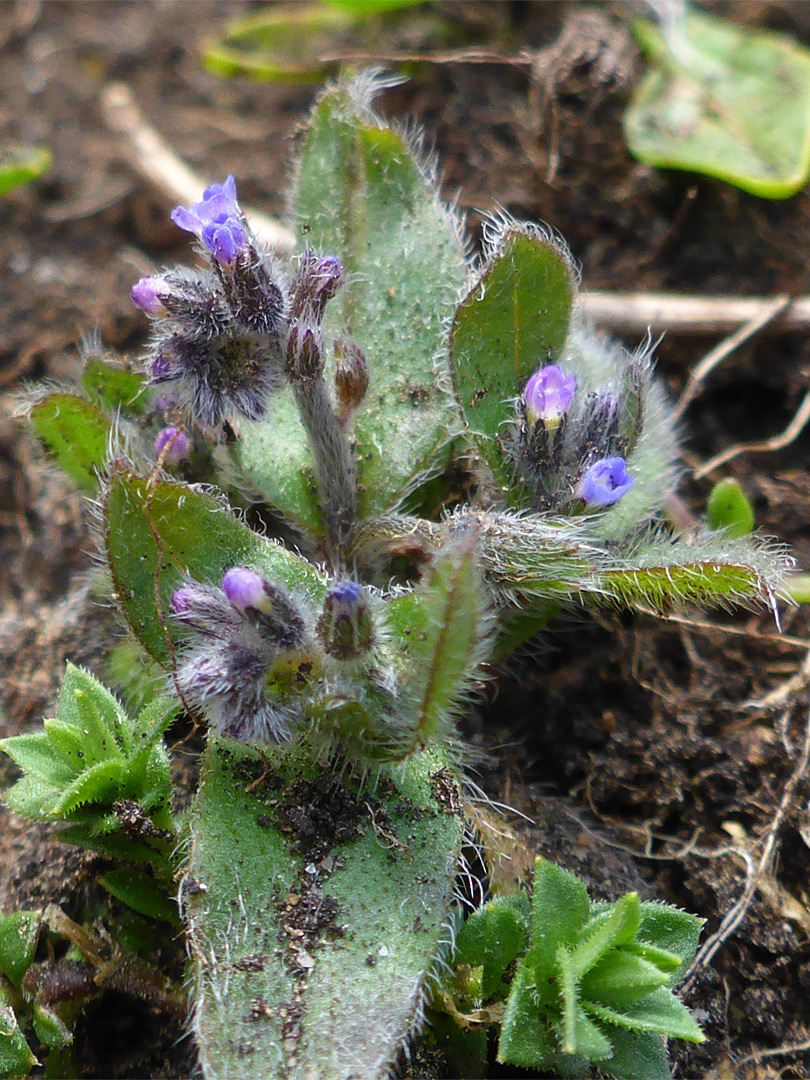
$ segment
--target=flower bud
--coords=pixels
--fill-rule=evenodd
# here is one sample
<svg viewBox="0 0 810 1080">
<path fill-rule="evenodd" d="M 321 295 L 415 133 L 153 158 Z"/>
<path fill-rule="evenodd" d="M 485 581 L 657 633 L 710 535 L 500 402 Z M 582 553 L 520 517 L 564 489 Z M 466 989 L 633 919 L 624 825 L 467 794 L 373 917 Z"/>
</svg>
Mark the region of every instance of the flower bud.
<svg viewBox="0 0 810 1080">
<path fill-rule="evenodd" d="M 136 307 L 152 316 L 165 315 L 167 310 L 164 304 L 164 299 L 166 288 L 164 280 L 158 276 L 141 278 L 131 289 L 131 298 Z"/>
<path fill-rule="evenodd" d="M 155 453 L 159 456 L 166 450 L 164 461 L 177 463 L 189 454 L 191 447 L 191 441 L 184 429 L 172 425 L 159 431 L 155 439 Z"/>
<path fill-rule="evenodd" d="M 340 660 L 353 660 L 370 650 L 374 641 L 374 628 L 365 592 L 362 586 L 350 579 L 334 582 L 326 594 L 323 611 L 316 626 L 316 631 L 329 655 Z"/>
<path fill-rule="evenodd" d="M 240 610 L 254 609 L 258 611 L 264 611 L 269 610 L 270 600 L 265 579 L 257 573 L 244 567 L 234 567 L 225 574 L 222 580 L 222 588 L 231 604 Z"/>
<path fill-rule="evenodd" d="M 524 390 L 523 399 L 526 421 L 530 430 L 541 420 L 545 428 L 556 428 L 571 406 L 576 386 L 576 376 L 566 375 L 558 365 L 550 364 L 541 368 L 530 377 Z"/>
<path fill-rule="evenodd" d="M 345 425 L 352 413 L 363 400 L 369 385 L 369 369 L 363 352 L 356 344 L 337 340 L 334 345 L 337 364 L 335 374 L 335 386 L 339 410 L 340 424 Z"/>
<path fill-rule="evenodd" d="M 288 341 L 287 356 L 287 373 L 293 382 L 311 382 L 321 374 L 323 367 L 323 349 L 320 328 L 302 319 L 291 327 Z"/>
<path fill-rule="evenodd" d="M 582 477 L 577 488 L 577 495 L 587 506 L 596 508 L 613 505 L 627 493 L 634 485 L 634 478 L 628 474 L 625 459 L 621 457 L 601 459 L 592 464 Z"/>
</svg>

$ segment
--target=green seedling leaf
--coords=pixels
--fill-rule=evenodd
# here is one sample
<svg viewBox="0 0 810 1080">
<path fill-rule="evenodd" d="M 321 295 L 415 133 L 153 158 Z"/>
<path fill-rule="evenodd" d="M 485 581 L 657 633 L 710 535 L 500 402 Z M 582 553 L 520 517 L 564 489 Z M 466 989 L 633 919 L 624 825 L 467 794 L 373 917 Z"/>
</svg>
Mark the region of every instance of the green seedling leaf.
<svg viewBox="0 0 810 1080">
<path fill-rule="evenodd" d="M 447 320 L 462 290 L 466 269 L 456 218 L 439 200 L 429 171 L 405 136 L 386 126 L 369 107 L 376 86 L 367 78 L 352 84 L 337 84 L 320 99 L 312 114 L 298 171 L 296 217 L 302 240 L 318 251 L 339 255 L 348 281 L 328 307 L 327 329 L 356 343 L 365 355 L 372 383 L 353 420 L 359 468 L 361 514 L 369 515 L 392 507 L 427 477 L 453 432 L 459 428 L 460 418 L 439 385 L 448 372 L 437 358 L 444 354 Z M 255 469 L 245 471 L 261 491 L 261 478 Z"/>
<path fill-rule="evenodd" d="M 711 530 L 725 529 L 728 536 L 740 538 L 751 533 L 755 524 L 754 510 L 738 481 L 729 477 L 718 482 L 711 491 L 707 503 L 707 522 Z"/>
<path fill-rule="evenodd" d="M 700 172 L 723 180 L 762 198 L 781 199 L 795 194 L 810 176 L 810 51 L 790 38 L 770 32 L 754 31 L 689 8 L 667 37 L 652 23 L 638 22 L 636 35 L 651 64 L 624 118 L 625 134 L 630 152 L 649 165 Z"/>
<path fill-rule="evenodd" d="M 663 971 L 655 964 L 648 960 L 623 949 L 618 949 L 603 957 L 582 979 L 581 990 L 584 998 L 618 1009 L 634 1003 L 654 990 L 668 983 L 668 973 Z M 672 954 L 667 954 L 677 965 L 678 959 Z"/>
<path fill-rule="evenodd" d="M 533 889 L 530 949 L 526 960 L 534 969 L 539 990 L 545 1000 L 548 994 L 544 989 L 555 970 L 557 950 L 561 944 L 571 944 L 575 942 L 587 923 L 590 913 L 590 903 L 585 885 L 577 876 L 542 858 L 538 858 L 535 863 L 535 869 Z"/>
<path fill-rule="evenodd" d="M 570 957 L 574 976 L 578 982 L 603 958 L 608 951 L 633 940 L 639 928 L 641 914 L 638 893 L 628 893 L 623 896 L 606 911 L 591 919 L 585 928 L 576 947 L 571 950 Z"/>
<path fill-rule="evenodd" d="M 112 429 L 110 422 L 94 404 L 68 393 L 53 393 L 42 399 L 31 410 L 31 423 L 47 449 L 55 458 L 57 464 L 74 482 L 82 493 L 92 495 L 98 492 L 98 474 L 105 468 Z"/>
<path fill-rule="evenodd" d="M 268 774 L 266 759 L 236 743 L 209 737 L 202 785 L 191 820 L 191 854 L 182 894 L 196 981 L 195 1025 L 205 1077 L 239 1075 L 244 1044 L 252 1046 L 251 1069 L 268 1080 L 310 1076 L 383 1078 L 415 1022 L 424 985 L 439 953 L 452 898 L 452 882 L 462 836 L 462 821 L 444 798 L 452 784 L 458 806 L 458 786 L 445 758 L 433 751 L 411 756 L 372 796 L 350 781 L 340 785 L 293 752 L 275 757 L 267 783 L 255 782 Z M 301 850 L 316 842 L 317 861 Z"/>
<path fill-rule="evenodd" d="M 454 386 L 479 455 L 489 466 L 505 498 L 514 504 L 522 492 L 514 485 L 502 438 L 505 423 L 514 419 L 510 401 L 519 396 L 530 376 L 540 367 L 557 359 L 567 337 L 577 277 L 569 254 L 562 244 L 540 230 L 518 225 L 502 227 L 494 242 L 494 251 L 484 270 L 456 311 L 451 336 L 451 360 Z"/>
<path fill-rule="evenodd" d="M 590 1061 L 599 1061 L 610 1057 L 612 1053 L 610 1041 L 588 1017 L 579 1001 L 580 996 L 577 976 L 573 959 L 569 950 L 561 944 L 556 953 L 556 970 L 562 1007 L 562 1019 L 558 1027 L 562 1052 L 568 1055 L 578 1055 Z"/>
<path fill-rule="evenodd" d="M 0 196 L 17 187 L 31 182 L 48 172 L 52 164 L 52 154 L 47 148 L 19 145 L 7 145 L 0 147 Z"/>
<path fill-rule="evenodd" d="M 686 1007 L 668 989 L 661 987 L 636 1002 L 619 1009 L 612 1009 L 591 1001 L 583 1001 L 583 1006 L 591 1017 L 605 1023 L 629 1030 L 654 1033 L 671 1038 L 679 1038 L 696 1044 L 706 1041 L 704 1035 Z"/>
<path fill-rule="evenodd" d="M 16 1015 L 9 999 L 9 992 L 0 986 L 0 1076 L 10 1078 L 27 1077 L 31 1069 L 40 1063 L 31 1051 L 22 1032 L 19 1027 Z"/>
<path fill-rule="evenodd" d="M 210 72 L 221 77 L 246 76 L 258 81 L 278 81 L 288 83 L 318 84 L 338 68 L 336 62 L 324 62 L 319 58 L 325 53 L 335 50 L 348 29 L 353 25 L 359 11 L 345 10 L 341 6 L 306 3 L 279 5 L 231 24 L 222 40 L 205 44 L 202 56 L 203 65 Z"/>
<path fill-rule="evenodd" d="M 142 415 L 146 406 L 147 399 L 143 392 L 146 382 L 146 376 L 115 367 L 95 357 L 91 357 L 87 360 L 82 377 L 82 387 L 98 406 L 104 409 L 115 411 L 120 410 L 135 415 Z"/>
<path fill-rule="evenodd" d="M 116 898 L 126 904 L 135 911 L 150 918 L 163 920 L 179 926 L 177 904 L 167 894 L 165 886 L 161 886 L 154 878 L 140 871 L 122 869 L 110 871 L 99 879 L 99 883 Z"/>
<path fill-rule="evenodd" d="M 499 1063 L 516 1065 L 526 1068 L 536 1068 L 544 1066 L 555 1053 L 556 1041 L 550 1033 L 538 1007 L 533 974 L 524 960 L 519 966 L 512 984 L 500 1033 L 497 1058 Z M 587 1068 L 587 1062 L 580 1061 L 583 1073 Z"/>
<path fill-rule="evenodd" d="M 646 902 L 641 904 L 641 922 L 637 939 L 637 945 L 646 944 L 678 956 L 680 963 L 671 975 L 668 985 L 672 989 L 682 978 L 686 970 L 694 959 L 705 920 L 670 905 L 652 902 Z"/>
<path fill-rule="evenodd" d="M 83 772 L 60 792 L 59 797 L 50 808 L 50 817 L 61 818 L 69 816 L 73 811 L 87 804 L 112 803 L 124 786 L 127 775 L 125 763 L 121 758 L 113 758 L 91 766 Z"/>
<path fill-rule="evenodd" d="M 529 905 L 524 893 L 516 896 L 498 897 L 471 914 L 461 926 L 456 941 L 455 964 L 466 964 L 472 967 L 482 967 L 481 1001 L 497 1000 L 506 995 L 507 988 L 502 978 L 510 965 L 524 952 L 528 939 Z"/>
<path fill-rule="evenodd" d="M 0 741 L 0 749 L 7 753 L 23 772 L 38 777 L 41 783 L 57 788 L 71 781 L 75 775 L 74 770 L 55 757 L 52 751 L 48 737 L 43 731 L 14 737 Z"/>
<path fill-rule="evenodd" d="M 670 1080 L 672 1075 L 664 1042 L 661 1037 L 653 1033 L 622 1030 L 614 1027 L 610 1031 L 610 1037 L 613 1049 L 613 1055 L 609 1061 L 601 1064 L 602 1071 L 618 1080 Z"/>
<path fill-rule="evenodd" d="M 109 563 L 118 598 L 133 632 L 149 653 L 165 667 L 172 661 L 167 635 L 173 631 L 167 620 L 171 593 L 181 584 L 184 574 L 197 580 L 219 582 L 226 570 L 236 565 L 250 566 L 290 589 L 303 589 L 319 607 L 326 589 L 319 574 L 301 558 L 257 534 L 231 514 L 218 499 L 180 484 L 163 482 L 154 484 L 120 464 L 114 469 L 105 498 L 105 541 Z"/>
<path fill-rule="evenodd" d="M 21 911 L 0 915 L 0 971 L 18 988 L 25 973 L 32 962 L 36 951 L 41 921 L 41 910 L 34 911 Z"/>
</svg>

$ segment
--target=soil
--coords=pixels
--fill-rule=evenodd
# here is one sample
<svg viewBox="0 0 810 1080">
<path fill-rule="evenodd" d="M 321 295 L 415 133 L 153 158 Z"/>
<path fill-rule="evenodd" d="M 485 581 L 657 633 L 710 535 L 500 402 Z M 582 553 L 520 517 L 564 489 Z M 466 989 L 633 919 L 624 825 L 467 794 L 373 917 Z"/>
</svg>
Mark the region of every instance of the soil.
<svg viewBox="0 0 810 1080">
<path fill-rule="evenodd" d="M 513 665 L 465 722 L 466 735 L 478 752 L 475 779 L 493 799 L 514 806 L 519 851 L 546 854 L 585 877 L 594 896 L 612 898 L 631 887 L 703 915 L 711 936 L 745 893 L 747 864 L 755 866 L 770 835 L 775 853 L 734 930 L 696 977 L 685 998 L 704 1024 L 709 1041 L 699 1048 L 671 1045 L 676 1075 L 743 1079 L 810 1076 L 810 1036 L 810 782 L 796 773 L 808 721 L 807 680 L 796 679 L 810 642 L 807 608 L 782 611 L 782 637 L 767 613 L 661 621 L 645 615 L 571 619 Z M 97 665 L 111 636 L 112 614 L 92 601 L 86 583 L 95 544 L 86 505 L 43 459 L 13 415 L 26 385 L 39 380 L 68 381 L 78 373 L 81 336 L 96 333 L 107 347 L 135 356 L 144 339 L 144 320 L 128 300 L 134 279 L 186 256 L 186 241 L 168 222 L 169 205 L 130 169 L 98 110 L 99 91 L 111 79 L 128 82 L 149 120 L 204 179 L 236 173 L 242 199 L 272 215 L 283 214 L 290 143 L 314 88 L 222 80 L 201 69 L 200 40 L 254 6 L 243 2 L 79 3 L 0 2 L 0 139 L 47 144 L 55 156 L 50 175 L 0 201 L 0 462 L 2 734 L 27 730 L 52 708 L 64 660 Z M 486 214 L 500 209 L 547 223 L 568 239 L 588 288 L 677 291 L 731 296 L 810 293 L 810 192 L 773 204 L 709 179 L 648 169 L 628 156 L 620 119 L 643 65 L 626 29 L 627 8 L 559 3 L 446 4 L 461 42 L 505 51 L 546 50 L 536 86 L 519 66 L 448 63 L 414 67 L 412 80 L 384 94 L 379 106 L 386 115 L 417 118 L 436 144 L 449 196 L 458 193 L 476 243 Z M 742 440 L 761 440 L 784 429 L 805 393 L 810 364 L 802 335 L 765 335 L 741 349 L 714 373 L 686 415 L 684 499 L 696 515 L 704 508 L 710 481 L 692 482 L 688 466 Z M 82 1077 L 188 1077 L 194 1059 L 178 1028 L 124 995 L 107 993 L 90 1007 L 77 1036 Z M 0 841 L 0 905 L 6 910 L 50 900 L 80 912 L 94 863 L 2 811 Z M 739 479 L 755 506 L 759 528 L 788 542 L 802 567 L 810 568 L 810 479 L 805 469 L 810 432 L 777 453 L 740 455 L 722 471 Z M 709 6 L 746 24 L 786 31 L 810 45 L 810 4 L 753 2 Z M 711 343 L 672 334 L 657 349 L 660 373 L 674 396 Z"/>
</svg>

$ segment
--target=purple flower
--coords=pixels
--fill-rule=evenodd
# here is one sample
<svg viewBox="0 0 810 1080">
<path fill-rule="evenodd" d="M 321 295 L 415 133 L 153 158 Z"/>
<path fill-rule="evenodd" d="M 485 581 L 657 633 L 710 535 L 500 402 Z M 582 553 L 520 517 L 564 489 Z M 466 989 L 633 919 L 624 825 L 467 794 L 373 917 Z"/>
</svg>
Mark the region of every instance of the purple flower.
<svg viewBox="0 0 810 1080">
<path fill-rule="evenodd" d="M 529 427 L 533 428 L 538 421 L 542 421 L 546 426 L 556 427 L 571 406 L 576 386 L 576 377 L 564 373 L 558 365 L 550 364 L 541 368 L 531 376 L 525 388 L 523 397 L 526 419 Z"/>
<path fill-rule="evenodd" d="M 136 307 L 153 316 L 167 314 L 163 299 L 166 292 L 166 286 L 163 278 L 155 276 L 142 278 L 131 288 L 131 298 Z"/>
<path fill-rule="evenodd" d="M 160 430 L 155 439 L 155 454 L 160 455 L 168 445 L 169 448 L 164 459 L 169 462 L 177 463 L 187 456 L 191 447 L 191 441 L 187 433 L 181 428 L 170 426 Z"/>
<path fill-rule="evenodd" d="M 200 239 L 218 262 L 230 267 L 247 246 L 247 239 L 242 222 L 242 215 L 237 199 L 236 185 L 233 176 L 229 175 L 223 184 L 214 184 L 205 190 L 201 201 L 193 203 L 187 208 L 179 205 L 172 211 L 171 219 L 178 227 L 195 235 Z"/>
<path fill-rule="evenodd" d="M 589 507 L 604 507 L 612 505 L 625 495 L 634 485 L 634 478 L 628 474 L 625 459 L 621 457 L 600 459 L 590 466 L 579 482 L 577 494 Z"/>
</svg>

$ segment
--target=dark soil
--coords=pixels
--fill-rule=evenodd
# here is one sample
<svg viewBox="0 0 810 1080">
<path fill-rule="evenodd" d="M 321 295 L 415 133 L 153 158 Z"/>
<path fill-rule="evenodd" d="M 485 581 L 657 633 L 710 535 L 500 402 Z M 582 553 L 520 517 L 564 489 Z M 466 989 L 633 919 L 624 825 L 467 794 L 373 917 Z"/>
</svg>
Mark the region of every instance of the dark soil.
<svg viewBox="0 0 810 1080">
<path fill-rule="evenodd" d="M 110 639 L 112 615 L 92 602 L 82 585 L 95 547 L 84 503 L 41 458 L 13 416 L 20 390 L 33 380 L 69 380 L 77 374 L 81 335 L 96 332 L 107 346 L 136 355 L 145 324 L 127 295 L 134 279 L 186 255 L 186 239 L 168 224 L 168 205 L 128 168 L 98 109 L 99 91 L 110 79 L 128 82 L 149 119 L 204 179 L 235 172 L 243 199 L 270 214 L 282 214 L 291 138 L 314 90 L 218 79 L 200 69 L 199 40 L 253 5 L 240 2 L 76 3 L 0 2 L 0 138 L 48 144 L 56 161 L 49 177 L 0 201 L 0 388 L 1 672 L 5 677 L 3 735 L 29 729 L 52 706 L 65 657 L 94 667 Z M 756 862 L 800 753 L 807 717 L 806 687 L 798 686 L 774 708 L 754 704 L 797 672 L 806 654 L 807 611 L 784 611 L 782 640 L 766 613 L 682 623 L 613 615 L 562 626 L 532 658 L 518 661 L 466 723 L 467 735 L 483 754 L 477 779 L 489 795 L 520 810 L 518 853 L 543 853 L 584 875 L 595 896 L 611 898 L 630 887 L 701 914 L 711 935 L 744 891 L 746 856 Z M 561 3 L 448 4 L 464 41 L 511 51 L 552 46 L 572 15 L 580 19 L 560 51 L 546 103 L 522 69 L 496 65 L 426 65 L 379 103 L 389 116 L 416 116 L 436 143 L 450 196 L 458 190 L 476 239 L 485 213 L 503 207 L 520 217 L 546 221 L 569 241 L 588 288 L 749 295 L 810 293 L 810 193 L 772 204 L 698 176 L 654 171 L 631 160 L 622 140 L 621 115 L 642 66 L 618 10 Z M 785 809 L 773 860 L 740 924 L 692 984 L 686 1000 L 704 1022 L 709 1041 L 700 1048 L 672 1047 L 678 1076 L 807 1078 L 810 1054 L 775 1049 L 810 1041 L 810 824 L 807 813 L 810 784 L 801 779 Z M 714 373 L 687 415 L 687 461 L 708 457 L 739 440 L 763 439 L 784 429 L 805 391 L 810 365 L 803 337 L 780 335 L 749 343 Z M 82 1076 L 184 1077 L 192 1067 L 188 1043 L 174 1044 L 180 1030 L 121 994 L 107 994 L 91 1005 L 78 1035 Z M 65 849 L 3 811 L 0 841 L 0 903 L 5 909 L 52 900 L 70 912 L 82 909 L 93 860 Z M 737 457 L 723 472 L 738 478 L 754 502 L 759 527 L 788 541 L 802 566 L 810 567 L 810 479 L 805 469 L 810 433 L 780 452 Z M 810 45 L 810 4 L 756 2 L 712 6 L 743 22 L 791 32 Z M 670 335 L 658 348 L 659 371 L 675 395 L 711 343 Z M 710 485 L 686 480 L 689 509 L 700 514 Z"/>
</svg>

